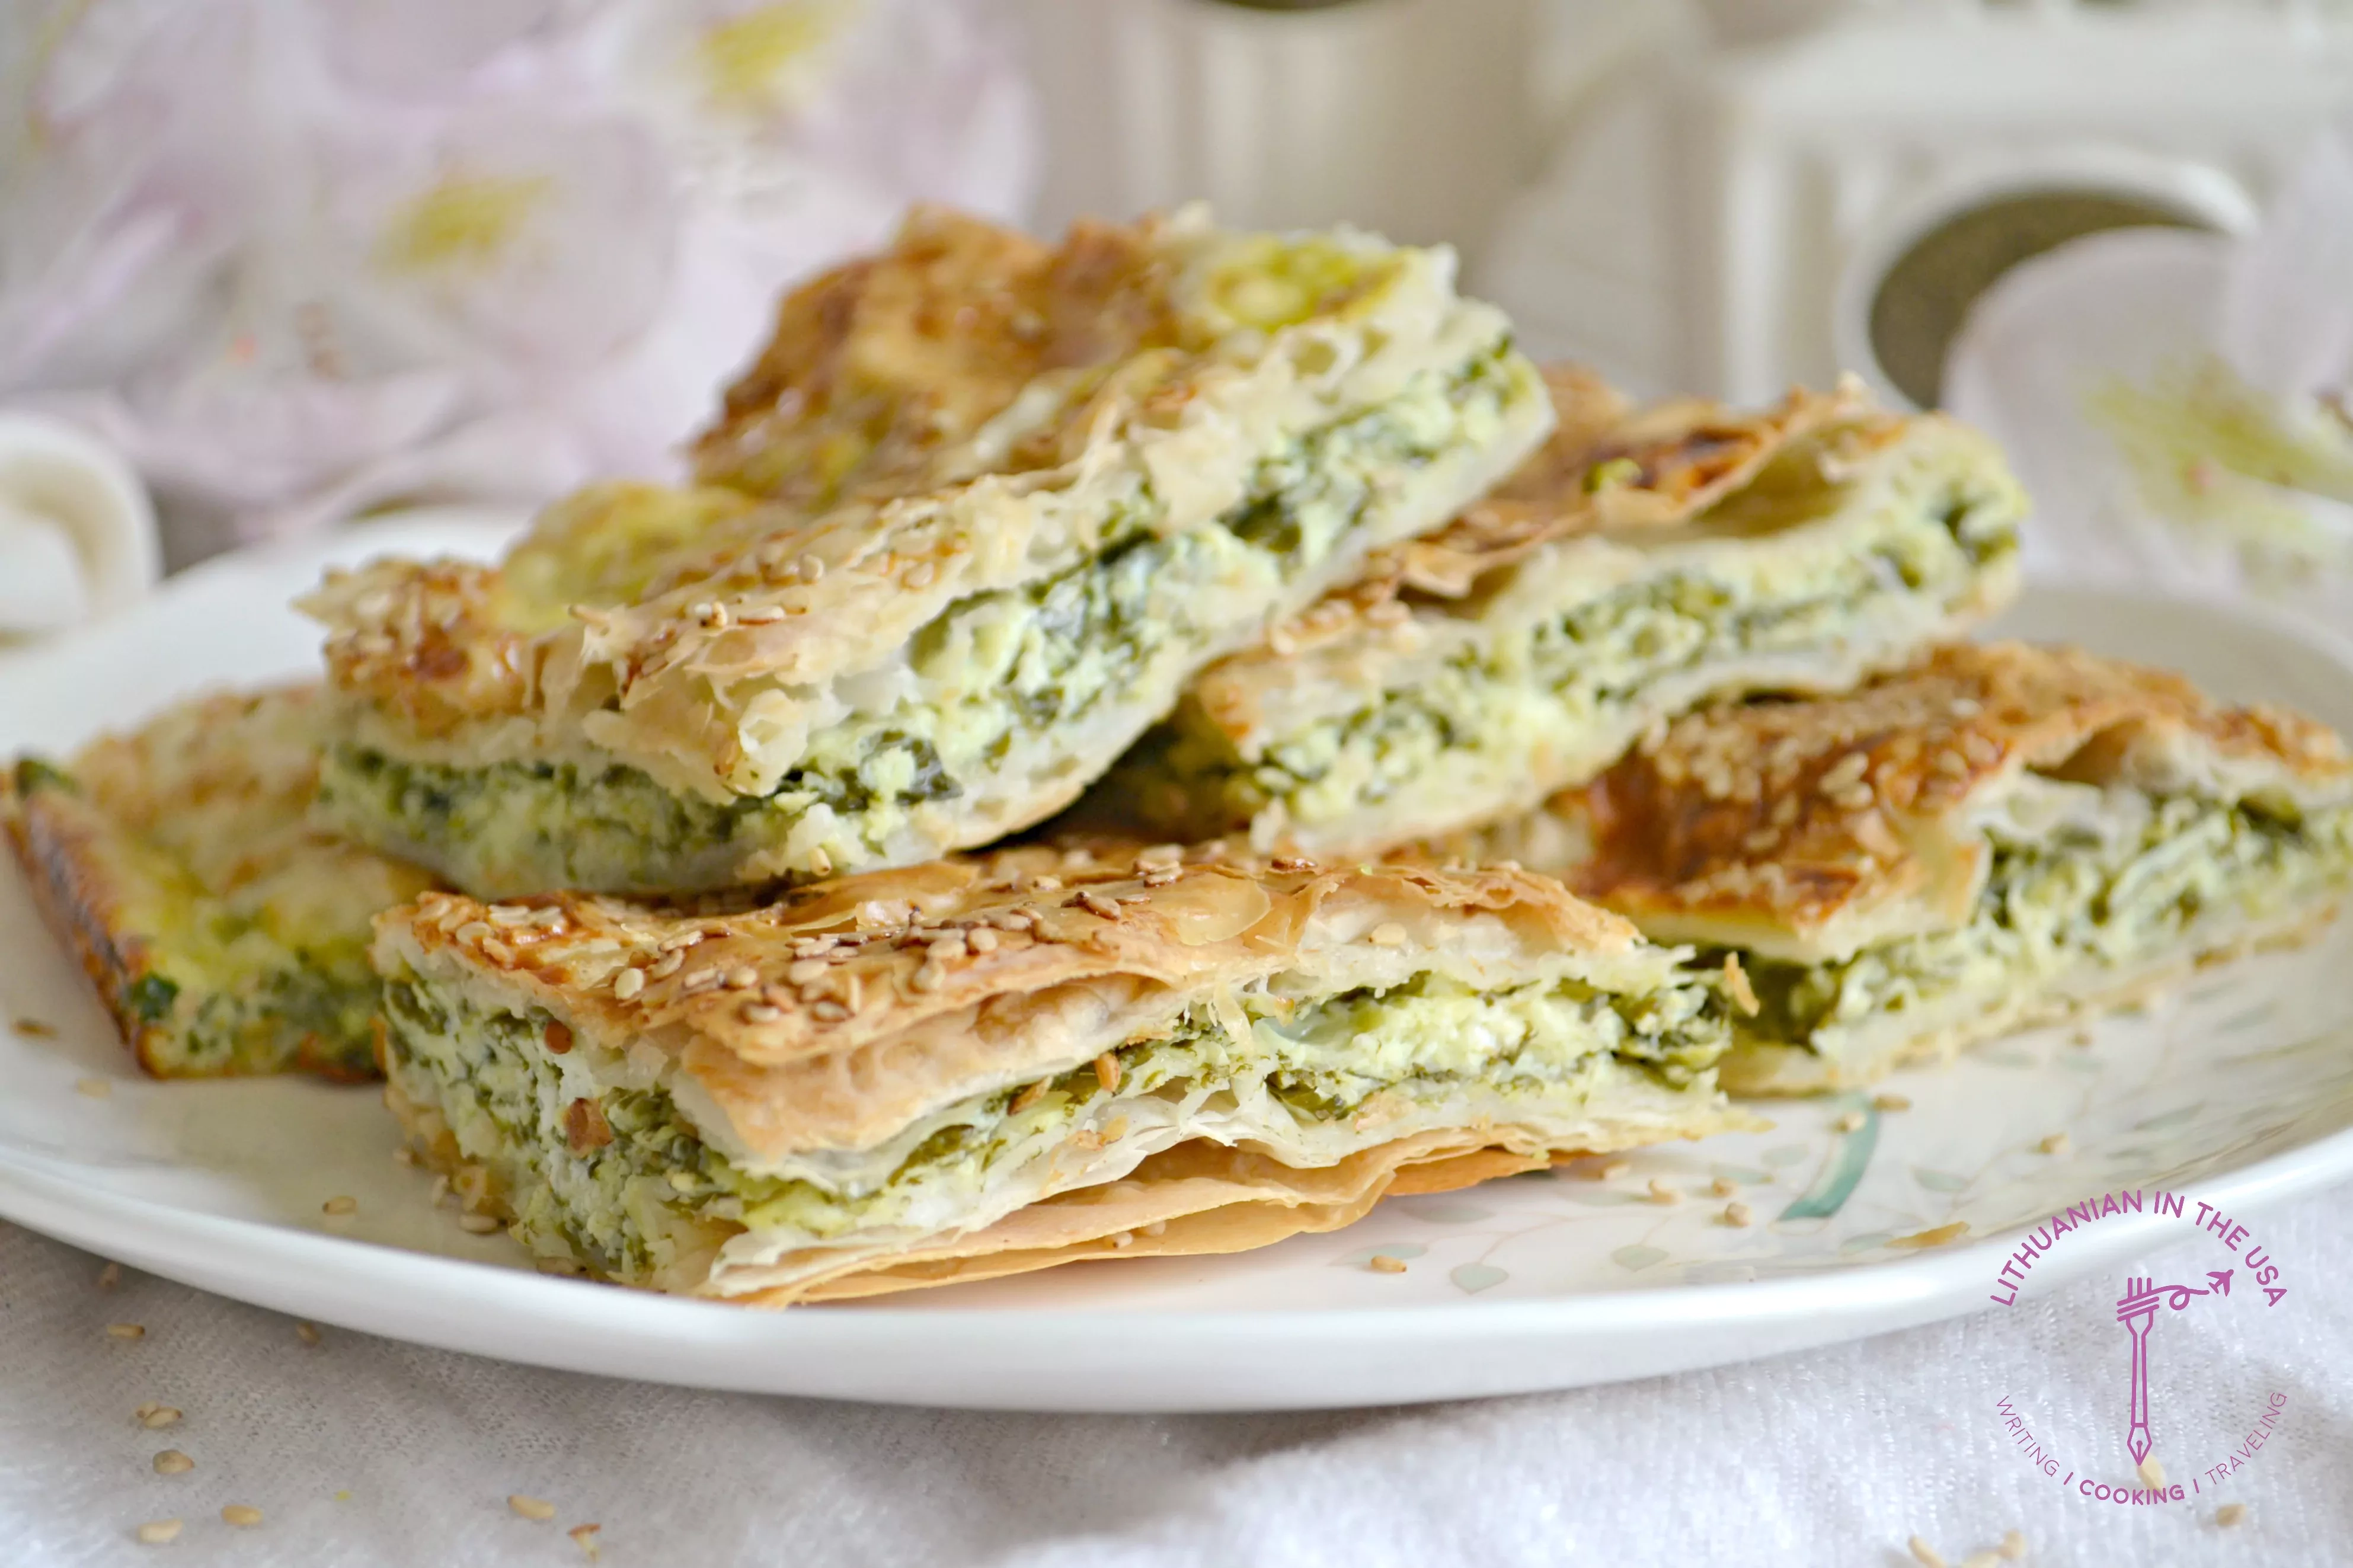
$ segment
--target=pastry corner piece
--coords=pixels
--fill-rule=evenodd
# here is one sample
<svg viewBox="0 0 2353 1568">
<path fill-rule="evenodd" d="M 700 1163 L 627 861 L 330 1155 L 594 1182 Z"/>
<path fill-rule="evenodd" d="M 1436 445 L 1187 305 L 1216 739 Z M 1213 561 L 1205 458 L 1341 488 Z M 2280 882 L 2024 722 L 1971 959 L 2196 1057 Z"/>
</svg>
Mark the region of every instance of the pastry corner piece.
<svg viewBox="0 0 2353 1568">
<path fill-rule="evenodd" d="M 100 738 L 63 765 L 20 758 L 0 791 L 0 820 L 47 922 L 73 950 L 143 1069 L 161 1078 L 305 1070 L 343 1079 L 373 1076 L 371 1021 L 378 985 L 366 956 L 373 916 L 433 886 L 427 873 L 329 838 L 307 823 L 318 768 L 316 688 L 204 697 L 174 706 L 138 731 Z"/>
<path fill-rule="evenodd" d="M 768 1306 L 976 1279 L 1087 1258 L 1229 1251 L 1349 1223 L 1386 1194 L 1432 1191 L 1539 1167 L 1572 1152 L 1625 1148 L 1743 1124 L 1714 1084 L 1728 1006 L 1718 984 L 1544 877 L 1405 868 L 1322 868 L 1305 861 L 1189 863 L 1171 847 L 1129 860 L 1030 849 L 823 883 L 756 910 L 658 916 L 620 900 L 567 893 L 494 906 L 438 893 L 379 920 L 375 956 L 385 977 L 387 1099 L 429 1158 L 541 1256 L 630 1284 Z"/>
<path fill-rule="evenodd" d="M 1566 366 L 1546 372 L 1558 416 L 1553 437 L 1507 483 L 1430 535 L 1377 552 L 1366 576 L 1198 678 L 1169 723 L 1139 748 L 1104 792 L 1151 830 L 1195 838 L 1247 830 L 1253 842 L 1330 853 L 1366 853 L 1522 813 L 1613 763 L 1641 733 L 1700 703 L 1762 691 L 1836 692 L 1958 637 L 2012 597 L 2024 496 L 1995 446 L 1943 416 L 1903 416 L 1878 406 L 1852 382 L 1751 414 L 1690 398 L 1635 409 L 1593 375 Z"/>
<path fill-rule="evenodd" d="M 1581 892 L 1629 916 L 1655 939 L 1740 955 L 1757 1006 L 1738 1018 L 1723 1078 L 1737 1092 L 1807 1092 L 1869 1082 L 1902 1062 L 1943 1059 L 1973 1040 L 2132 1001 L 2198 963 L 2303 936 L 2327 919 L 2353 883 L 2353 764 L 2337 735 L 2306 719 L 2271 708 L 2226 706 L 2175 675 L 2062 648 L 2004 643 L 1952 647 L 1841 699 L 1752 703 L 1689 716 L 1595 782 L 1472 847 L 1556 871 Z"/>
<path fill-rule="evenodd" d="M 600 486 L 551 508 L 502 566 L 392 561 L 334 575 L 304 604 L 328 627 L 327 658 L 343 723 L 324 771 L 323 809 L 347 833 L 489 897 L 555 887 L 667 894 L 909 865 L 992 842 L 1059 811 L 1170 706 L 1192 674 L 1356 574 L 1371 551 L 1430 529 L 1507 473 L 1550 428 L 1551 408 L 1500 312 L 1455 296 L 1450 253 L 1391 246 L 1354 231 L 1289 235 L 1223 232 L 1196 211 L 1123 227 L 1082 224 L 1057 246 L 971 219 L 919 211 L 890 248 L 828 272 L 786 299 L 773 340 L 697 448 L 699 487 Z"/>
</svg>

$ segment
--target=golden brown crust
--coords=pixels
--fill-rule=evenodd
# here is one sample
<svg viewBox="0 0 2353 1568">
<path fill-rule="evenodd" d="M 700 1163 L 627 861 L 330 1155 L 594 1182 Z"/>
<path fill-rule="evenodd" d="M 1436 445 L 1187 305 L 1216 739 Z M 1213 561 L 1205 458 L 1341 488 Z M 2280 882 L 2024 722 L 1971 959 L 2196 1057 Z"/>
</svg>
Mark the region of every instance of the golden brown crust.
<svg viewBox="0 0 2353 1568">
<path fill-rule="evenodd" d="M 839 879 L 744 912 L 659 913 L 623 900 L 562 893 L 495 906 L 438 892 L 378 921 L 378 967 L 417 964 L 475 975 L 562 1016 L 575 1031 L 618 1049 L 649 1039 L 675 1057 L 756 1154 L 809 1147 L 862 1148 L 938 1103 L 1052 1068 L 1081 1033 L 1167 990 L 1196 995 L 1369 949 L 1465 973 L 1588 971 L 1664 976 L 1664 956 L 1641 946 L 1630 924 L 1576 899 L 1552 879 L 1502 870 L 1441 871 L 1417 866 L 1324 867 L 1298 858 L 1205 861 L 1166 846 L 1106 865 L 1090 854 L 1027 849 Z"/>
<path fill-rule="evenodd" d="M 157 1026 L 139 1016 L 128 1000 L 138 982 L 155 973 L 153 955 L 142 936 L 129 929 L 123 916 L 128 883 L 114 850 L 115 829 L 91 803 L 62 784 L 43 782 L 21 767 L 0 793 L 0 820 L 46 923 L 74 953 L 142 1069 L 160 1076 Z"/>
<path fill-rule="evenodd" d="M 1632 411 L 1620 394 L 1581 366 L 1556 364 L 1543 370 L 1557 419 L 1553 436 L 1510 479 L 1434 532 L 1376 552 L 1359 577 L 1275 630 L 1264 647 L 1224 660 L 1197 685 L 1196 696 L 1210 717 L 1238 731 L 1250 726 L 1247 711 L 1254 668 L 1334 641 L 1402 626 L 1409 612 L 1398 600 L 1409 594 L 1452 601 L 1471 595 L 1485 576 L 1525 559 L 1547 543 L 1585 534 L 1661 529 L 1686 521 L 1747 483 L 1788 443 L 1834 426 L 1844 426 L 1842 451 L 1851 461 L 1901 439 L 1910 421 L 1873 407 L 1857 382 L 1844 381 L 1830 395 L 1793 389 L 1775 409 L 1743 416 L 1704 400 L 1683 397 Z"/>
<path fill-rule="evenodd" d="M 698 478 L 814 510 L 862 489 L 900 488 L 945 448 L 968 438 L 1044 372 L 1121 362 L 1145 347 L 1176 343 L 1180 321 L 1169 305 L 1170 263 L 1155 243 L 1155 225 L 1123 227 L 1082 220 L 1059 247 L 939 207 L 917 207 L 887 253 L 846 263 L 786 295 L 771 337 L 756 362 L 725 392 L 722 417 L 695 442 Z"/>
<path fill-rule="evenodd" d="M 1750 704 L 1689 716 L 1588 786 L 1557 796 L 1547 811 L 1571 824 L 1587 857 L 1566 872 L 1575 888 L 1653 930 L 1691 931 L 1697 921 L 1815 941 L 1836 923 L 1862 937 L 1876 910 L 1922 900 L 1957 918 L 1965 909 L 1982 838 L 1963 822 L 1968 811 L 2029 769 L 2095 784 L 2200 776 L 2232 796 L 2274 790 L 2316 802 L 2353 796 L 2353 766 L 2337 736 L 2310 720 L 2267 706 L 2232 707 L 2207 698 L 2179 676 L 2060 647 L 2003 643 L 1941 648 L 1918 666 L 1841 698 Z"/>
</svg>

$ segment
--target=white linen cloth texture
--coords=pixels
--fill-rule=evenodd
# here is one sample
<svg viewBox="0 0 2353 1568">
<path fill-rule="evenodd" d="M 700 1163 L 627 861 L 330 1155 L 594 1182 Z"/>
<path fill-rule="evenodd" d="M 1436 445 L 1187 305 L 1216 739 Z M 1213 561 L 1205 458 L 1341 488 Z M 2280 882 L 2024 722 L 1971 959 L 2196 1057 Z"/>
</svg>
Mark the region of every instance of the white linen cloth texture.
<svg viewBox="0 0 2353 1568">
<path fill-rule="evenodd" d="M 0 1224 L 0 1535 L 10 1567 L 484 1568 L 587 1562 L 565 1531 L 596 1521 L 602 1564 L 827 1568 L 912 1563 L 1018 1568 L 1294 1567 L 1780 1564 L 1918 1568 L 1905 1544 L 1916 1532 L 1955 1564 L 2020 1530 L 2033 1565 L 2341 1565 L 2353 1547 L 2353 1303 L 2341 1289 L 2353 1219 L 2341 1189 L 2263 1214 L 2253 1229 L 2288 1268 L 2292 1294 L 2273 1310 L 2165 1313 L 2152 1342 L 2158 1457 L 2189 1426 L 2289 1396 L 2278 1433 L 2224 1489 L 2168 1508 L 2107 1506 L 2063 1492 L 2016 1450 L 1995 1404 L 2010 1395 L 2040 1432 L 2119 1432 L 2126 1341 L 2113 1319 L 2122 1268 L 2040 1300 L 1842 1346 L 1681 1376 L 1549 1394 L 1407 1409 L 1252 1415 L 1125 1417 L 959 1413 L 706 1393 L 529 1369 L 336 1331 L 306 1346 L 290 1319 L 125 1270 L 115 1290 L 98 1289 L 99 1258 Z M 2214 1247 L 2189 1241 L 2134 1271 L 2193 1280 L 2215 1265 Z M 138 1545 L 136 1525 L 164 1517 L 186 1521 L 169 1547 Z M 150 1401 L 183 1411 L 176 1424 L 150 1431 L 133 1414 Z M 547 1500 L 556 1515 L 538 1522 L 509 1510 L 509 1493 Z M 151 1459 L 168 1447 L 194 1458 L 192 1472 L 158 1476 Z M 239 1502 L 263 1510 L 259 1527 L 232 1528 L 218 1510 Z M 2216 1503 L 2246 1503 L 2243 1522 L 2219 1527 Z M 2133 1483 L 2118 1436 L 2108 1481 Z M 136 1342 L 108 1337 L 114 1321 L 144 1325 Z"/>
</svg>

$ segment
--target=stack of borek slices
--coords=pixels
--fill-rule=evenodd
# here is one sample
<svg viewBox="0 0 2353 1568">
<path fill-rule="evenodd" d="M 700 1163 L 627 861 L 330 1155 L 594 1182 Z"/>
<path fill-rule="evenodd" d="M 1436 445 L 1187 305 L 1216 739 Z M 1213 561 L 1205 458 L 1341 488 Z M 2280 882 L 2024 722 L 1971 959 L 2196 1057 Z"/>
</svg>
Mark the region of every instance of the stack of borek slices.
<svg viewBox="0 0 2353 1568">
<path fill-rule="evenodd" d="M 1230 234 L 1195 212 L 1040 242 L 948 213 L 919 211 L 891 247 L 796 289 L 678 485 L 604 484 L 555 502 L 496 564 L 392 560 L 331 575 L 303 604 L 328 629 L 324 682 L 192 702 L 61 764 L 20 761 L 4 800 L 10 836 L 43 900 L 151 1073 L 372 1072 L 421 1155 L 542 1258 L 626 1283 L 770 1306 L 984 1278 L 1083 1258 L 1229 1251 L 1349 1223 L 1377 1202 L 1745 1123 L 1727 1095 L 1843 1088 L 1996 1032 L 2124 1000 L 2189 964 L 2310 930 L 2353 880 L 2353 772 L 2335 737 L 2295 715 L 2215 704 L 2176 678 L 2063 650 L 1957 641 L 2011 597 L 2023 499 L 1997 450 L 1951 420 L 1884 411 L 1850 384 L 1746 416 L 1691 399 L 1637 408 L 1586 374 L 1529 365 L 1498 312 L 1453 293 L 1451 256 L 1355 234 Z"/>
</svg>

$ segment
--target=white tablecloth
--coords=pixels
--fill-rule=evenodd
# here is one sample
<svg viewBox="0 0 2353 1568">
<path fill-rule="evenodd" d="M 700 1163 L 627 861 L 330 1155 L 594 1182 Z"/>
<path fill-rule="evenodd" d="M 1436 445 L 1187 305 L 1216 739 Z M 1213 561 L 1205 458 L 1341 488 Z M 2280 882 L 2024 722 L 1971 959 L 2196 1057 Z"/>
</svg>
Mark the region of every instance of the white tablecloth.
<svg viewBox="0 0 2353 1568">
<path fill-rule="evenodd" d="M 1002 1415 L 848 1405 L 700 1393 L 537 1371 L 330 1331 L 314 1348 L 288 1319 L 135 1274 L 101 1291 L 99 1259 L 0 1224 L 0 1561 L 15 1568 L 135 1563 L 472 1568 L 586 1563 L 566 1531 L 594 1521 L 604 1563 L 684 1568 L 920 1563 L 1062 1568 L 1226 1565 L 1810 1564 L 1904 1568 L 1915 1531 L 1956 1563 L 2020 1530 L 2035 1564 L 2342 1564 L 2353 1560 L 2353 1304 L 2341 1297 L 2353 1228 L 2342 1192 L 2306 1199 L 2265 1219 L 2261 1231 L 2291 1268 L 2292 1294 L 2273 1310 L 2166 1315 L 2159 1455 L 2171 1413 L 2257 1407 L 2267 1389 L 2289 1395 L 2278 1433 L 2226 1487 L 2172 1508 L 2105 1506 L 2064 1492 L 2016 1451 L 1994 1402 L 2023 1399 L 2042 1430 L 2110 1430 L 2125 1384 L 2111 1279 L 1927 1329 L 1720 1371 L 1543 1396 L 1403 1410 L 1168 1418 Z M 2157 1259 L 2157 1277 L 2197 1279 L 2214 1260 L 2194 1242 Z M 175 1516 L 186 1526 L 168 1546 L 136 1544 L 139 1523 Z M 133 1412 L 153 1401 L 185 1412 L 174 1426 L 146 1430 Z M 193 1471 L 158 1476 L 152 1457 L 170 1447 L 195 1459 Z M 511 1492 L 553 1502 L 547 1522 L 511 1512 Z M 231 1503 L 262 1510 L 259 1526 L 233 1529 L 219 1515 Z M 2216 1524 L 2215 1502 L 2237 1500 L 2250 1511 L 2234 1528 Z M 136 1342 L 107 1335 L 118 1321 L 144 1325 Z"/>
</svg>

